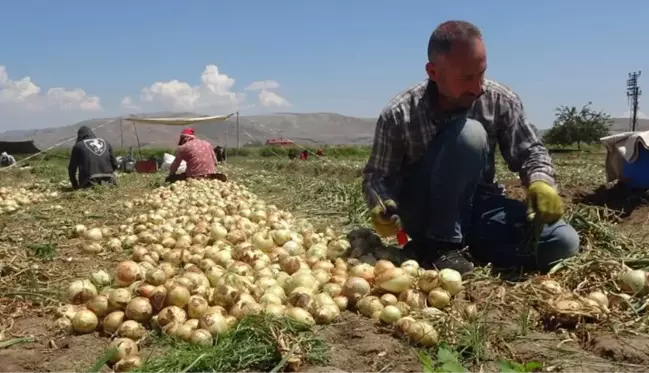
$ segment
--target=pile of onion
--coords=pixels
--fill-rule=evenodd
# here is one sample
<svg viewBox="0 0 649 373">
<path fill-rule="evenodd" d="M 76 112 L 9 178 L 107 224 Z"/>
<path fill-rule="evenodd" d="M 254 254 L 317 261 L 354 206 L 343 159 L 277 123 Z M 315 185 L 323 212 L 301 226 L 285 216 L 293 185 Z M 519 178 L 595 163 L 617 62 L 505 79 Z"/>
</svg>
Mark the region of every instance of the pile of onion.
<svg viewBox="0 0 649 373">
<path fill-rule="evenodd" d="M 0 187 L 0 215 L 14 212 L 25 207 L 43 202 L 50 198 L 58 197 L 58 192 L 38 191 L 21 187 Z"/>
<path fill-rule="evenodd" d="M 68 303 L 57 310 L 56 327 L 63 332 L 86 333 L 97 331 L 113 338 L 121 346 L 120 355 L 114 359 L 114 369 L 130 369 L 140 365 L 137 343 L 153 329 L 193 344 L 209 346 L 246 315 L 264 313 L 288 317 L 309 325 L 333 323 L 344 310 L 353 310 L 384 324 L 392 324 L 413 340 L 425 346 L 437 344 L 437 333 L 430 323 L 416 319 L 417 315 L 443 315 L 450 306 L 452 298 L 462 290 L 462 278 L 458 272 L 448 269 L 437 271 L 421 269 L 416 261 L 406 261 L 399 266 L 382 259 L 374 265 L 343 259 L 351 244 L 331 229 L 316 231 L 310 223 L 263 201 L 239 184 L 204 180 L 192 180 L 159 188 L 149 195 L 127 204 L 149 208 L 148 212 L 128 219 L 117 228 L 74 226 L 72 234 L 82 238 L 85 245 L 97 245 L 103 250 L 120 250 L 130 248 L 130 257 L 109 270 L 98 270 L 85 279 L 74 280 L 68 287 Z"/>
</svg>

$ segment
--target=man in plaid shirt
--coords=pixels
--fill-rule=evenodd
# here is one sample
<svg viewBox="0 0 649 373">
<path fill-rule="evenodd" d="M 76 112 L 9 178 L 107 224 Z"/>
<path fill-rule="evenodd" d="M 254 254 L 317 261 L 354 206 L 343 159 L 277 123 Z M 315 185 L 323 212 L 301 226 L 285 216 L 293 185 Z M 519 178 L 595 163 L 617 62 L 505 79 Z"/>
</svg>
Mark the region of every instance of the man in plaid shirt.
<svg viewBox="0 0 649 373">
<path fill-rule="evenodd" d="M 548 152 L 527 120 L 520 98 L 508 87 L 484 78 L 487 65 L 485 48 L 480 30 L 469 22 L 449 21 L 440 25 L 431 36 L 428 47 L 427 79 L 396 96 L 381 113 L 377 121 L 372 153 L 364 169 L 363 190 L 370 209 L 375 230 L 384 237 L 394 235 L 401 226 L 411 239 L 403 250 L 415 253 L 423 266 L 455 269 L 462 273 L 471 272 L 473 265 L 460 251 L 467 244 L 473 258 L 500 267 L 548 270 L 555 261 L 575 255 L 579 247 L 579 238 L 575 230 L 561 219 L 564 209 L 555 185 L 555 170 Z M 496 184 L 494 159 L 496 143 L 511 170 L 519 173 L 521 181 L 528 191 L 527 203 L 505 198 L 502 187 Z"/>
</svg>

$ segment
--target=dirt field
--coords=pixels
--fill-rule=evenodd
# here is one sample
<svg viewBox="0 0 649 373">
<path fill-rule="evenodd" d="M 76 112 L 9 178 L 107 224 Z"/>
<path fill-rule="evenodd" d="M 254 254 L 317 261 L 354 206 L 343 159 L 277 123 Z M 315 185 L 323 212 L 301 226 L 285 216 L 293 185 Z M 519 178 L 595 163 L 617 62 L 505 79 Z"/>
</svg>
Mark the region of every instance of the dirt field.
<svg viewBox="0 0 649 373">
<path fill-rule="evenodd" d="M 139 198 L 161 183 L 162 175 L 122 175 L 117 189 L 102 188 L 91 192 L 68 192 L 60 183 L 66 179 L 62 159 L 32 161 L 33 170 L 0 175 L 0 187 L 23 185 L 59 193 L 46 201 L 0 216 L 0 371 L 87 371 L 100 358 L 109 342 L 108 338 L 97 333 L 79 336 L 60 335 L 53 332 L 53 312 L 70 280 L 81 278 L 98 269 L 111 269 L 128 254 L 109 252 L 86 254 L 79 250 L 80 240 L 70 237 L 70 231 L 75 224 L 120 226 L 130 217 L 146 212 L 137 206 L 125 209 L 124 202 Z M 616 312 L 603 320 L 584 322 L 569 328 L 550 327 L 545 321 L 541 303 L 532 295 L 535 279 L 533 274 L 521 282 L 506 281 L 486 271 L 477 272 L 468 282 L 461 298 L 476 303 L 481 315 L 476 322 L 448 334 L 448 349 L 457 353 L 457 363 L 469 371 L 505 371 L 504 362 L 512 371 L 619 372 L 645 371 L 649 363 L 649 319 L 644 312 Z M 564 286 L 579 292 L 610 289 L 610 261 L 636 263 L 636 269 L 649 267 L 649 246 L 646 241 L 649 202 L 644 194 L 627 192 L 604 184 L 603 153 L 555 153 L 561 191 L 569 207 L 568 216 L 582 235 L 584 254 L 560 267 L 552 276 Z M 268 202 L 309 220 L 317 227 L 331 226 L 343 233 L 367 225 L 367 213 L 360 195 L 358 178 L 363 161 L 355 159 L 298 162 L 279 159 L 260 159 L 232 158 L 226 168 L 228 175 Z M 347 312 L 335 323 L 319 329 L 317 333 L 332 348 L 328 364 L 302 365 L 300 371 L 446 371 L 436 349 L 424 352 L 429 359 L 422 358 L 420 349 L 396 337 L 385 327 L 376 324 L 367 318 Z M 525 198 L 517 177 L 499 164 L 499 178 L 507 187 L 507 194 L 514 198 Z M 160 352 L 154 348 L 142 355 Z"/>
</svg>

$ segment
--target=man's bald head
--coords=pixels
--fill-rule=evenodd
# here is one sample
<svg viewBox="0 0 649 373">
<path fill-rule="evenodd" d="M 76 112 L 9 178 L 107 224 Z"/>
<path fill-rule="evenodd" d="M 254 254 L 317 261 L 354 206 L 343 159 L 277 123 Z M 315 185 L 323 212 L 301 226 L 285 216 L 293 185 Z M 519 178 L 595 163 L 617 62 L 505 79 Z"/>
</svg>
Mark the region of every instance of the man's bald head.
<svg viewBox="0 0 649 373">
<path fill-rule="evenodd" d="M 434 62 L 440 55 L 449 53 L 452 49 L 454 45 L 461 44 L 466 44 L 470 43 L 476 39 L 482 39 L 482 34 L 478 27 L 467 21 L 447 21 L 439 25 L 432 33 L 428 45 L 428 62 Z"/>
<path fill-rule="evenodd" d="M 469 108 L 481 92 L 487 66 L 486 51 L 480 30 L 474 25 L 465 21 L 447 21 L 438 26 L 431 35 L 428 46 L 428 61 L 426 65 L 426 70 L 430 79 L 436 83 L 438 95 L 443 104 L 449 108 Z"/>
</svg>

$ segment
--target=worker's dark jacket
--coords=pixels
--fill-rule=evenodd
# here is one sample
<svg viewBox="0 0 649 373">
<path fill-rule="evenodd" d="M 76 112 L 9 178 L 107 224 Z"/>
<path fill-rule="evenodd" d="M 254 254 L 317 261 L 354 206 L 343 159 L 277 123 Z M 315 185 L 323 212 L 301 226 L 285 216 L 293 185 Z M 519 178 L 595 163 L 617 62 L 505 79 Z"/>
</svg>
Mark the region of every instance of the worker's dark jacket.
<svg viewBox="0 0 649 373">
<path fill-rule="evenodd" d="M 112 147 L 107 141 L 101 138 L 97 138 L 91 129 L 86 126 L 79 127 L 76 144 L 73 146 L 68 169 L 70 181 L 73 188 L 86 187 L 96 183 L 107 182 L 114 183 L 114 172 L 118 166 Z M 79 170 L 78 181 L 76 176 L 77 168 Z"/>
</svg>

